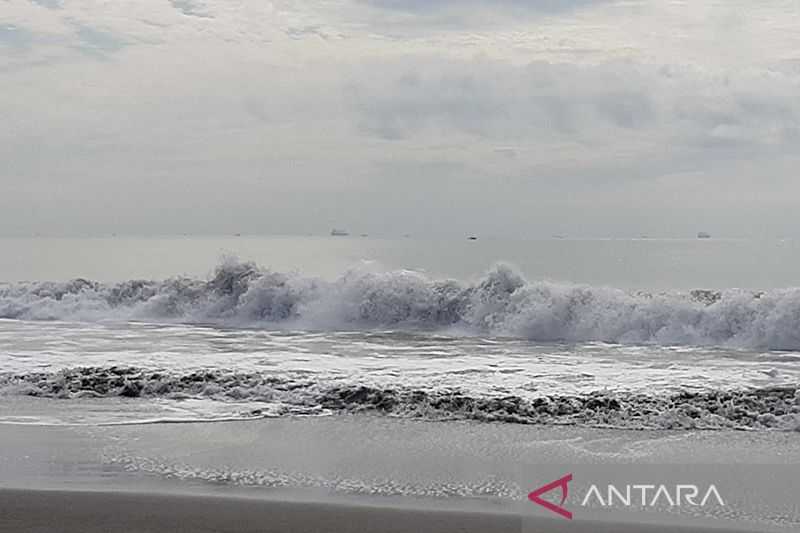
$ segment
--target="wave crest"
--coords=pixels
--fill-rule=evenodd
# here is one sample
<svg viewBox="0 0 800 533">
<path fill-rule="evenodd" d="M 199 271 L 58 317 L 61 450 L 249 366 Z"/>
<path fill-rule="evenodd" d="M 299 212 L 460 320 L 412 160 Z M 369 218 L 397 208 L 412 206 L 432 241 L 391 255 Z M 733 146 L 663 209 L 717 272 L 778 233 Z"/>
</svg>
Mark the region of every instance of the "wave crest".
<svg viewBox="0 0 800 533">
<path fill-rule="evenodd" d="M 598 341 L 616 343 L 651 343 L 675 345 L 715 345 L 762 349 L 800 350 L 800 288 L 756 292 L 732 289 L 718 292 L 705 290 L 654 294 L 603 287 L 528 281 L 508 265 L 498 265 L 475 283 L 433 279 L 413 271 L 373 272 L 355 268 L 333 281 L 262 269 L 253 263 L 228 260 L 219 265 L 210 279 L 174 278 L 163 281 L 131 280 L 115 284 L 105 284 L 79 279 L 63 282 L 16 283 L 0 286 L 0 318 L 35 320 L 89 320 L 110 319 L 170 320 L 284 328 L 321 329 L 361 329 L 365 328 L 420 329 L 456 328 L 470 333 L 521 337 L 536 341 Z"/>
</svg>

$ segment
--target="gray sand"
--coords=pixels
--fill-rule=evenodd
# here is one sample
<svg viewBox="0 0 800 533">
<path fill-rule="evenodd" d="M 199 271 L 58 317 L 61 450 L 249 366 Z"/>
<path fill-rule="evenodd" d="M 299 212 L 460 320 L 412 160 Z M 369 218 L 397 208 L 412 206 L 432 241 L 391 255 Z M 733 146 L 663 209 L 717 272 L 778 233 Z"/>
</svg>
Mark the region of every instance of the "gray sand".
<svg viewBox="0 0 800 533">
<path fill-rule="evenodd" d="M 496 513 L 479 513 L 324 504 L 274 501 L 239 498 L 110 492 L 0 490 L 0 532 L 41 533 L 57 531 L 63 533 L 92 533 L 124 531 L 131 533 L 274 532 L 334 532 L 338 533 L 391 532 L 484 533 L 488 532 L 587 533 L 613 533 L 721 532 L 734 530 L 709 529 L 586 521 L 561 521 Z"/>
<path fill-rule="evenodd" d="M 0 491 L 0 528 L 4 531 L 417 531 L 638 531 L 697 531 L 711 527 L 731 531 L 796 531 L 799 522 L 795 485 L 800 473 L 800 451 L 796 434 L 731 432 L 636 432 L 579 428 L 550 428 L 509 424 L 437 423 L 364 416 L 260 420 L 244 422 L 63 427 L 4 424 L 0 427 Z M 726 504 L 702 507 L 610 508 L 584 507 L 581 502 L 589 483 L 625 483 L 640 482 L 717 484 Z M 527 493 L 567 472 L 575 474 L 566 504 L 576 519 L 569 522 L 526 500 Z"/>
</svg>

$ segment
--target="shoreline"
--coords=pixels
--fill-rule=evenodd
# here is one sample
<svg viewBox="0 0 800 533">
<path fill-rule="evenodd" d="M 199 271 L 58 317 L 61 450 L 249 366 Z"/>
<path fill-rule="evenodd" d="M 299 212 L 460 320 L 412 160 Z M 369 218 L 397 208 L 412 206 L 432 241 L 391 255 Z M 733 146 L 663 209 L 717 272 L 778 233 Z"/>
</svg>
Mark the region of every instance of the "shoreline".
<svg viewBox="0 0 800 533">
<path fill-rule="evenodd" d="M 132 533 L 193 532 L 285 533 L 323 531 L 360 533 L 365 531 L 395 533 L 413 532 L 460 533 L 512 532 L 563 533 L 668 533 L 730 533 L 754 530 L 578 520 L 570 521 L 510 513 L 458 511 L 274 500 L 243 497 L 109 491 L 0 489 L 0 532 L 26 532 L 97 533 L 105 531 L 124 531 Z"/>
<path fill-rule="evenodd" d="M 265 526 L 279 519 L 280 531 L 430 531 L 632 532 L 790 531 L 799 523 L 793 488 L 800 473 L 800 444 L 793 435 L 678 432 L 651 432 L 414 421 L 384 417 L 350 416 L 261 420 L 215 424 L 160 424 L 140 426 L 60 427 L 5 425 L 0 433 L 0 532 L 94 531 L 273 531 Z M 621 487 L 633 483 L 716 485 L 726 502 L 701 508 L 657 506 L 601 506 L 581 503 L 591 484 L 612 484 Z M 526 500 L 527 493 L 561 477 L 573 473 L 567 505 L 575 520 L 568 521 Z"/>
</svg>

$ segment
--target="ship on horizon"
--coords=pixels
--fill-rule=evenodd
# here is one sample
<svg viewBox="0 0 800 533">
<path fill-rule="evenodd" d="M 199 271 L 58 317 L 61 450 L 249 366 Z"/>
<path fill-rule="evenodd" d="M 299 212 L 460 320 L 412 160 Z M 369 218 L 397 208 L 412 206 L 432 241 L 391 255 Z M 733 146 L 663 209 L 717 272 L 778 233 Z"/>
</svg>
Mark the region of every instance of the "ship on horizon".
<svg viewBox="0 0 800 533">
<path fill-rule="evenodd" d="M 333 230 L 332 228 L 330 235 L 333 236 L 347 236 L 350 234 L 346 230 L 334 228 Z"/>
</svg>

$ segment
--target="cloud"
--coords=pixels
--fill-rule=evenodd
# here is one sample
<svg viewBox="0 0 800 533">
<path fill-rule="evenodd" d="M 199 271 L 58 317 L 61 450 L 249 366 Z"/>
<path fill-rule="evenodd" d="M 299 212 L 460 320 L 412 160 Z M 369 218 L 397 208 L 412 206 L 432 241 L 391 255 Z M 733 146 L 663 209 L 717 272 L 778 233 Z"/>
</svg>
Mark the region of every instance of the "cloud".
<svg viewBox="0 0 800 533">
<path fill-rule="evenodd" d="M 185 15 L 194 17 L 205 18 L 214 18 L 208 11 L 208 7 L 205 2 L 194 0 L 169 0 L 169 3 L 176 9 Z"/>
<path fill-rule="evenodd" d="M 46 8 L 54 10 L 61 9 L 63 8 L 63 4 L 62 0 L 31 0 L 33 3 Z"/>
<path fill-rule="evenodd" d="M 476 7 L 498 9 L 511 8 L 523 11 L 546 12 L 559 12 L 604 3 L 611 0 L 359 0 L 365 4 L 379 8 L 410 12 L 427 13 L 437 11 L 455 9 L 470 10 Z"/>
<path fill-rule="evenodd" d="M 130 45 L 125 39 L 111 32 L 103 30 L 87 25 L 77 23 L 74 24 L 78 41 L 77 48 L 83 52 L 93 55 L 105 56 L 107 53 L 116 52 Z"/>
<path fill-rule="evenodd" d="M 122 38 L 112 33 L 81 24 L 77 24 L 78 36 L 84 46 L 110 52 L 115 52 L 125 47 L 126 43 Z"/>
<path fill-rule="evenodd" d="M 34 33 L 25 28 L 10 24 L 0 24 L 0 47 L 4 47 L 19 52 L 29 50 L 35 41 Z"/>
<path fill-rule="evenodd" d="M 607 233 L 647 224 L 651 211 L 659 211 L 676 226 L 695 224 L 686 218 L 685 205 L 725 221 L 728 227 L 748 227 L 735 208 L 785 225 L 793 193 L 800 194 L 795 168 L 800 129 L 800 35 L 792 6 L 734 0 L 724 3 L 699 0 L 689 14 L 679 4 L 616 1 L 430 0 L 338 0 L 334 2 L 215 0 L 116 0 L 112 2 L 65 2 L 14 0 L 5 2 L 0 27 L 1 114 L 0 139 L 0 227 L 90 229 L 115 221 L 141 231 L 167 231 L 180 218 L 181 231 L 218 230 L 205 214 L 224 201 L 227 229 L 246 232 L 248 223 L 265 230 L 307 231 L 340 223 L 419 232 L 441 220 L 441 229 L 470 227 L 476 217 L 497 232 L 534 225 L 544 233 Z M 86 208 L 85 190 L 103 200 Z M 652 225 L 640 231 L 659 234 Z"/>
<path fill-rule="evenodd" d="M 357 116 L 360 128 L 367 134 L 387 140 L 422 139 L 452 135 L 463 135 L 500 142 L 560 142 L 565 140 L 609 144 L 629 140 L 619 135 L 673 144 L 682 147 L 787 146 L 796 141 L 800 132 L 800 78 L 797 74 L 749 72 L 719 74 L 692 68 L 671 68 L 615 62 L 592 65 L 583 65 L 536 62 L 521 67 L 485 60 L 461 61 L 412 58 L 378 68 L 369 76 L 363 75 L 349 87 L 349 102 Z"/>
<path fill-rule="evenodd" d="M 615 0 L 356 0 L 358 4 L 367 8 L 364 12 L 354 16 L 364 17 L 369 27 L 387 35 L 411 35 L 428 34 L 431 29 L 437 29 L 457 32 L 466 29 L 489 28 L 498 29 L 518 27 L 524 22 L 569 13 L 610 3 Z"/>
<path fill-rule="evenodd" d="M 584 135 L 606 127 L 631 129 L 642 128 L 654 120 L 655 108 L 646 81 L 626 66 L 614 65 L 587 67 L 546 63 L 534 63 L 524 67 L 515 67 L 491 62 L 448 61 L 424 66 L 401 65 L 394 74 L 374 78 L 369 82 L 354 86 L 352 91 L 354 107 L 364 119 L 362 123 L 367 130 L 385 138 L 402 138 L 412 136 L 430 128 L 439 131 L 454 130 L 494 139 L 547 138 L 560 135 Z"/>
</svg>

